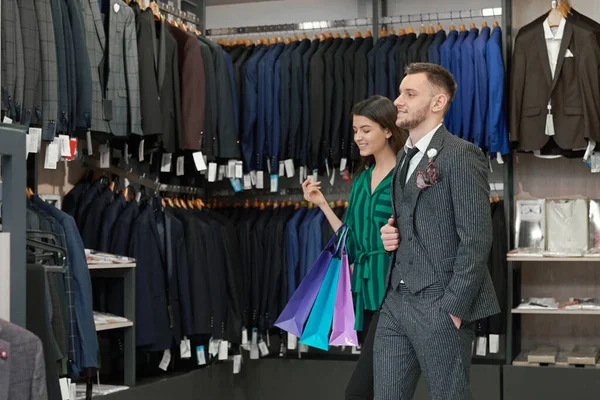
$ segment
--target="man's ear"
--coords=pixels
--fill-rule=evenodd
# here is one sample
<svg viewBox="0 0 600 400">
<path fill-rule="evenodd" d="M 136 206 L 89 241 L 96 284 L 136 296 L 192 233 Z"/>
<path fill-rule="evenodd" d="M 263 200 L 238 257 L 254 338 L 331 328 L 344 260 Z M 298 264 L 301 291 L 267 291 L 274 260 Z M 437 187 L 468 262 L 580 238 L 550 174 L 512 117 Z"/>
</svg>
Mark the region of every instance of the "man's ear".
<svg viewBox="0 0 600 400">
<path fill-rule="evenodd" d="M 433 97 L 432 111 L 437 112 L 443 112 L 445 109 L 448 103 L 448 97 L 446 94 L 440 93 Z"/>
</svg>

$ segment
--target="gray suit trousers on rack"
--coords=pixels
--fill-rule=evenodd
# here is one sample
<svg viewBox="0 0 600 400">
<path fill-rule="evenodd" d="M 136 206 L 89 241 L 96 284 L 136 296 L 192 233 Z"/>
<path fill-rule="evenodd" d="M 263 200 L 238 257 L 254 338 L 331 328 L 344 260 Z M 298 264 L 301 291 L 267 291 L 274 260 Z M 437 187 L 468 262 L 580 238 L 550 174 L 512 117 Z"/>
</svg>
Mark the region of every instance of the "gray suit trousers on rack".
<svg viewBox="0 0 600 400">
<path fill-rule="evenodd" d="M 404 187 L 399 184 L 398 174 L 405 157 L 405 150 L 400 153 L 392 184 L 392 193 L 394 213 L 401 240 L 399 247 L 395 252 L 387 279 L 388 290 L 382 306 L 374 344 L 374 376 L 375 400 L 412 400 L 419 375 L 423 372 L 429 385 L 430 399 L 435 400 L 467 400 L 472 398 L 469 387 L 469 374 L 474 321 L 500 312 L 487 264 L 492 241 L 492 228 L 487 175 L 487 159 L 478 147 L 451 134 L 442 125 L 433 136 L 426 153 Z M 417 182 L 417 176 L 436 170 L 437 178 L 429 178 L 428 186 Z M 457 330 L 450 315 L 460 318 L 463 325 Z"/>
</svg>

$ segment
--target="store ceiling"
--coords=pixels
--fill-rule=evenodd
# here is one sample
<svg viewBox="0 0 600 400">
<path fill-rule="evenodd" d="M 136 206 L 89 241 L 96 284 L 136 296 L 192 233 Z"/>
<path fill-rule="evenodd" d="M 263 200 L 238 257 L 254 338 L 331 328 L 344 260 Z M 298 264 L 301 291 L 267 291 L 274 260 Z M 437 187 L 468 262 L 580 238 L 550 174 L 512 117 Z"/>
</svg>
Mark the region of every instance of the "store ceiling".
<svg viewBox="0 0 600 400">
<path fill-rule="evenodd" d="M 275 1 L 280 1 L 278 0 L 207 0 L 206 4 L 207 6 L 228 5 L 235 4 L 254 3 L 258 2 Z"/>
</svg>

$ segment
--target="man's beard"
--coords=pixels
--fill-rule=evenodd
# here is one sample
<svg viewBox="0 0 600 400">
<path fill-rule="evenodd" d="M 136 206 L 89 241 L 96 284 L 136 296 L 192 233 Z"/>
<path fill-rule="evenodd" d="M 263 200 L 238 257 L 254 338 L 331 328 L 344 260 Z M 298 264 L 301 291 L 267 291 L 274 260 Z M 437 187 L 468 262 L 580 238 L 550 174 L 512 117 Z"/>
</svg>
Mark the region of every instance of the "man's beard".
<svg viewBox="0 0 600 400">
<path fill-rule="evenodd" d="M 426 120 L 426 113 L 427 107 L 425 107 L 415 112 L 412 118 L 400 121 L 401 120 L 397 120 L 397 125 L 398 127 L 409 131 L 414 129 L 418 127 L 422 123 Z"/>
</svg>

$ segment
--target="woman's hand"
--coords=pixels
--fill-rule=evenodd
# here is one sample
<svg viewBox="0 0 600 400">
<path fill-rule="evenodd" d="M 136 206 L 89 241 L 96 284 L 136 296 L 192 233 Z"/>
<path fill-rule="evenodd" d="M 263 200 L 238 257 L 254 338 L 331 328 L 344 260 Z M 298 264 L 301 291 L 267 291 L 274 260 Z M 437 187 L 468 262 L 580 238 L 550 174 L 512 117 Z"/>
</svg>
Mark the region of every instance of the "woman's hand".
<svg viewBox="0 0 600 400">
<path fill-rule="evenodd" d="M 320 182 L 312 183 L 310 179 L 307 179 L 303 182 L 302 187 L 304 194 L 304 198 L 305 200 L 314 204 L 319 207 L 328 203 L 321 191 Z"/>
</svg>

